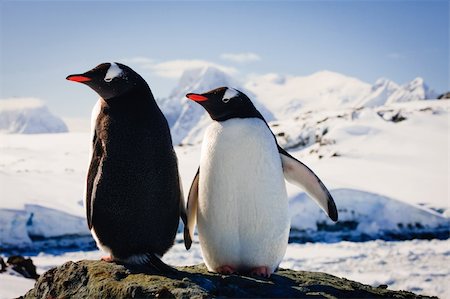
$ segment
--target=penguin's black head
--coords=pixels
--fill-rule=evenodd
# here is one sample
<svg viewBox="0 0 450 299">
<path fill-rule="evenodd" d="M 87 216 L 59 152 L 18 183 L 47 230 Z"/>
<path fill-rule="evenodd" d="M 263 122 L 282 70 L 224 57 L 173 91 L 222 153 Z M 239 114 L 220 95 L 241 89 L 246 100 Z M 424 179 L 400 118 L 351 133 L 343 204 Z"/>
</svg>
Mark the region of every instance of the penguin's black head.
<svg viewBox="0 0 450 299">
<path fill-rule="evenodd" d="M 201 94 L 190 93 L 186 95 L 186 97 L 198 103 L 205 108 L 213 120 L 220 121 L 224 121 L 233 118 L 250 118 L 255 117 L 264 120 L 264 119 L 248 97 L 243 93 L 235 89 L 228 87 L 220 87 Z"/>
<path fill-rule="evenodd" d="M 147 86 L 143 78 L 129 67 L 119 63 L 103 63 L 82 74 L 75 74 L 67 76 L 66 79 L 72 81 L 79 82 L 87 85 L 99 94 L 102 98 L 106 100 L 121 96 L 132 89 L 141 86 Z"/>
</svg>

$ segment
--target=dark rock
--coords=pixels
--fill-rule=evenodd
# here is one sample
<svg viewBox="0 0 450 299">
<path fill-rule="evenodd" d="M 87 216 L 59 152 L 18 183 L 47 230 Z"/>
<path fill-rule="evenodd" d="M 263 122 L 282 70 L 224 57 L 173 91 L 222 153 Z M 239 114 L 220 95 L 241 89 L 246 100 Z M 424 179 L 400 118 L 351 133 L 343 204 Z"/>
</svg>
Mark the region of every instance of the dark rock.
<svg viewBox="0 0 450 299">
<path fill-rule="evenodd" d="M 290 297 L 317 298 L 427 298 L 410 292 L 389 290 L 383 287 L 377 288 L 323 273 L 281 269 L 268 279 L 236 275 L 223 275 L 208 272 L 204 264 L 187 267 L 178 267 L 178 272 L 167 276 L 133 273 L 122 265 L 100 261 L 68 262 L 58 268 L 54 268 L 41 275 L 34 288 L 21 298 L 166 298 L 198 298 L 233 297 L 286 298 Z"/>
<path fill-rule="evenodd" d="M 0 257 L 0 273 L 5 272 L 7 267 L 7 266 L 2 257 Z"/>
<path fill-rule="evenodd" d="M 36 279 L 40 277 L 39 276 L 36 271 L 36 267 L 35 266 L 30 258 L 25 259 L 23 256 L 10 256 L 7 261 L 8 264 L 12 266 L 12 269 L 20 274 L 26 278 Z"/>
<path fill-rule="evenodd" d="M 445 99 L 450 99 L 450 91 L 445 93 L 444 93 L 438 96 L 437 99 L 442 99 L 440 100 Z"/>
<path fill-rule="evenodd" d="M 406 117 L 402 115 L 400 111 L 394 115 L 391 120 L 392 121 L 395 123 L 400 122 L 407 119 Z"/>
<path fill-rule="evenodd" d="M 391 121 L 395 123 L 397 123 L 406 120 L 407 118 L 403 115 L 401 110 L 396 112 L 395 112 L 392 110 L 384 110 L 382 111 L 378 111 L 377 114 L 382 118 L 387 121 Z"/>
</svg>

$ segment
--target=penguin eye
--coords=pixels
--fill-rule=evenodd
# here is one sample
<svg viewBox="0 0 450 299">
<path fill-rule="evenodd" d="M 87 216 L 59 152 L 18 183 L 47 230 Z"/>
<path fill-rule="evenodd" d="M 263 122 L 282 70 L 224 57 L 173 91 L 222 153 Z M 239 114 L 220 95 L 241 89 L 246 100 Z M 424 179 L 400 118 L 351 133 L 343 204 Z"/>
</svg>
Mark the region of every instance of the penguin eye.
<svg viewBox="0 0 450 299">
<path fill-rule="evenodd" d="M 227 103 L 232 99 L 228 98 L 223 98 L 222 101 L 223 103 Z"/>
<path fill-rule="evenodd" d="M 104 78 L 104 81 L 106 82 L 110 82 L 114 79 L 112 78 Z"/>
</svg>

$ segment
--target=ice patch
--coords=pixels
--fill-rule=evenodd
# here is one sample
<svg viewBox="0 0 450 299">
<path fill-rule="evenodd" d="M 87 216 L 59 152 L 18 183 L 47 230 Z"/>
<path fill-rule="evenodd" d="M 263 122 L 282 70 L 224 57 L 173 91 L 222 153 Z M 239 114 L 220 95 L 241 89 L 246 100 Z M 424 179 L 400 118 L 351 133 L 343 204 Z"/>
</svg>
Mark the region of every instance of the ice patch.
<svg viewBox="0 0 450 299">
<path fill-rule="evenodd" d="M 27 220 L 29 216 L 28 212 L 23 211 L 19 211 L 10 209 L 0 209 L 0 247 L 11 246 L 25 246 L 31 244 L 31 240 L 27 232 Z"/>
<path fill-rule="evenodd" d="M 305 193 L 295 196 L 290 202 L 291 227 L 293 231 L 291 238 L 307 241 L 333 241 L 348 240 L 357 241 L 380 238 L 389 240 L 415 237 L 439 237 L 439 234 L 447 234 L 450 224 L 449 219 L 429 209 L 404 203 L 378 194 L 349 189 L 339 189 L 330 191 L 339 210 L 339 220 L 335 225 Z"/>
<path fill-rule="evenodd" d="M 59 210 L 43 207 L 38 205 L 26 204 L 24 210 L 0 209 L 0 245 L 3 249 L 8 248 L 27 248 L 33 245 L 33 240 L 64 237 L 71 236 L 91 236 L 84 218 L 72 215 Z"/>
<path fill-rule="evenodd" d="M 115 63 L 111 63 L 111 65 L 106 74 L 104 80 L 106 82 L 110 82 L 115 78 L 122 74 L 123 72 L 123 70 Z"/>
<path fill-rule="evenodd" d="M 79 235 L 81 236 L 90 235 L 85 219 L 83 218 L 68 214 L 60 210 L 48 208 L 37 205 L 27 204 L 25 207 L 25 211 L 29 213 L 30 216 L 27 223 L 29 237 L 47 238 L 64 236 L 69 235 Z"/>
</svg>

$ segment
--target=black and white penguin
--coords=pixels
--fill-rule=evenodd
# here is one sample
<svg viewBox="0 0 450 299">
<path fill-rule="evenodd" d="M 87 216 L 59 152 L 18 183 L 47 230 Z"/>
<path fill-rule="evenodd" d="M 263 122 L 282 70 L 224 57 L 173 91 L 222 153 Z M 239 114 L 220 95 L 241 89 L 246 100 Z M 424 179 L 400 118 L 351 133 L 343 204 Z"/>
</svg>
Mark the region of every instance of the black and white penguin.
<svg viewBox="0 0 450 299">
<path fill-rule="evenodd" d="M 198 234 L 205 262 L 209 270 L 225 274 L 238 272 L 267 277 L 276 270 L 283 258 L 287 247 L 290 227 L 288 208 L 288 200 L 284 178 L 302 188 L 311 196 L 333 221 L 337 221 L 338 213 L 333 199 L 321 180 L 305 165 L 293 157 L 280 147 L 265 120 L 245 94 L 232 88 L 222 87 L 202 94 L 186 94 L 188 98 L 198 103 L 205 108 L 214 121 L 206 130 L 202 145 L 200 165 L 189 192 L 187 212 L 188 224 L 185 230 L 185 247 L 190 248 L 196 223 L 198 228 Z"/>
<path fill-rule="evenodd" d="M 88 226 L 99 247 L 111 255 L 103 259 L 129 264 L 147 265 L 162 271 L 167 271 L 169 267 L 159 259 L 173 245 L 179 222 L 180 213 L 183 214 L 184 208 L 176 156 L 172 144 L 170 132 L 166 119 L 157 105 L 148 85 L 142 77 L 126 65 L 118 63 L 104 63 L 82 74 L 70 75 L 65 79 L 86 84 L 101 96 L 93 110 L 92 117 L 92 137 L 91 160 L 87 175 L 86 198 L 86 206 Z"/>
</svg>

